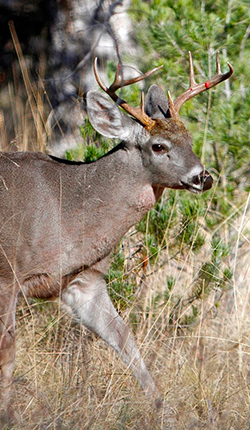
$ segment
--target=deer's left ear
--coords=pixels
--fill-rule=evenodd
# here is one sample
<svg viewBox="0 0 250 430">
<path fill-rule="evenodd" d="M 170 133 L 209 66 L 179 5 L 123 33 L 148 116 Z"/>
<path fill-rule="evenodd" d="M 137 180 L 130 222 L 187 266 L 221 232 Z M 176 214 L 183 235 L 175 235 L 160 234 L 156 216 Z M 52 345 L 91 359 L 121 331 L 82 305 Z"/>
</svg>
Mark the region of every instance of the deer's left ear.
<svg viewBox="0 0 250 430">
<path fill-rule="evenodd" d="M 145 100 L 145 111 L 148 116 L 152 118 L 155 118 L 164 119 L 170 116 L 169 113 L 169 107 L 168 100 L 165 94 L 162 90 L 158 85 L 152 84 L 154 85 L 151 85 L 147 93 Z"/>
<path fill-rule="evenodd" d="M 97 131 L 104 136 L 111 138 L 118 138 L 126 142 L 130 142 L 132 143 L 137 141 L 138 135 L 142 133 L 143 127 L 123 112 L 115 103 L 110 101 L 104 94 L 94 91 L 90 91 L 87 95 L 87 110 L 90 122 Z"/>
</svg>

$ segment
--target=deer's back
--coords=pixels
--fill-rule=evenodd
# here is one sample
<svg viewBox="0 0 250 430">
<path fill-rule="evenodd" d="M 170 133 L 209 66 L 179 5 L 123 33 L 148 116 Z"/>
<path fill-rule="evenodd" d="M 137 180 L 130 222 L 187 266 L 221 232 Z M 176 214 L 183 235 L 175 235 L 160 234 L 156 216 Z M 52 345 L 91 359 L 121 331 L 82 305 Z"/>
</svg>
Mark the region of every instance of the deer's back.
<svg viewBox="0 0 250 430">
<path fill-rule="evenodd" d="M 150 186 L 140 184 L 143 176 L 139 169 L 140 164 L 135 153 L 128 160 L 124 151 L 118 151 L 109 157 L 105 157 L 92 164 L 69 163 L 55 160 L 48 156 L 40 153 L 3 153 L 0 158 L 0 260 L 1 276 L 12 279 L 14 271 L 19 283 L 28 285 L 42 284 L 54 291 L 58 288 L 63 279 L 68 280 L 83 269 L 94 265 L 108 256 L 112 249 L 131 225 L 135 224 L 154 203 L 154 195 Z"/>
<path fill-rule="evenodd" d="M 82 219 L 83 196 L 80 192 L 82 188 L 78 183 L 77 172 L 73 172 L 65 166 L 52 160 L 49 156 L 39 153 L 3 153 L 0 158 L 0 199 L 1 203 L 0 214 L 0 264 L 2 276 L 13 276 L 12 272 L 15 270 L 20 282 L 33 276 L 48 276 L 56 280 L 61 269 L 61 275 L 70 273 L 77 269 L 77 265 L 81 266 L 83 262 L 79 252 L 79 246 L 82 242 L 80 229 L 73 228 L 71 215 L 74 211 L 74 221 L 80 228 Z M 72 259 L 75 263 L 72 266 Z"/>
</svg>

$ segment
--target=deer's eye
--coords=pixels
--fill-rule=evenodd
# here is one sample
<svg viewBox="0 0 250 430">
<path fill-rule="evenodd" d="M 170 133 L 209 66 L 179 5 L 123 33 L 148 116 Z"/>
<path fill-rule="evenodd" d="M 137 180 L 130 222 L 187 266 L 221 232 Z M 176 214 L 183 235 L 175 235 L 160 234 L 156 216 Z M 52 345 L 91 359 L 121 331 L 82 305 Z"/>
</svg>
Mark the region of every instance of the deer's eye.
<svg viewBox="0 0 250 430">
<path fill-rule="evenodd" d="M 166 152 L 168 149 L 166 145 L 162 144 L 158 143 L 160 144 L 153 144 L 152 146 L 152 150 L 157 153 L 164 152 Z"/>
</svg>

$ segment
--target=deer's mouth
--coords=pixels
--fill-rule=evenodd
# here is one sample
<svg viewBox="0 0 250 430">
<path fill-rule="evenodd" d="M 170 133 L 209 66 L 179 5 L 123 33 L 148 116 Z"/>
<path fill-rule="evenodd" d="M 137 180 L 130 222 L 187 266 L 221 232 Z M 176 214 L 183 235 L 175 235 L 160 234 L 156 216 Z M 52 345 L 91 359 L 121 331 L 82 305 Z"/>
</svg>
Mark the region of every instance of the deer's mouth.
<svg viewBox="0 0 250 430">
<path fill-rule="evenodd" d="M 197 194 L 199 194 L 203 192 L 203 188 L 200 187 L 202 186 L 197 186 L 192 184 L 186 183 L 182 181 L 181 180 L 182 188 L 187 190 L 192 193 Z"/>
</svg>

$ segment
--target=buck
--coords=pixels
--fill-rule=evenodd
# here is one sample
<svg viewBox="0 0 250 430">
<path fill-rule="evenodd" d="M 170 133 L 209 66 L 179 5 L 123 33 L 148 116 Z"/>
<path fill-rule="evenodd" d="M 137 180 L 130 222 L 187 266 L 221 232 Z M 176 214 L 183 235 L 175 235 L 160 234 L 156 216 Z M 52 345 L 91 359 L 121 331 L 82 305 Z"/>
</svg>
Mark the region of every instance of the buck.
<svg viewBox="0 0 250 430">
<path fill-rule="evenodd" d="M 190 88 L 173 101 L 169 92 L 167 98 L 157 85 L 152 85 L 139 108 L 132 107 L 115 93 L 118 89 L 142 80 L 156 72 L 159 67 L 132 79 L 124 80 L 122 66 L 118 65 L 114 81 L 109 89 L 101 82 L 95 61 L 94 71 L 98 84 L 106 94 L 91 90 L 87 95 L 87 106 L 89 118 L 95 129 L 106 137 L 120 138 L 122 142 L 100 159 L 91 163 L 71 162 L 36 152 L 1 153 L 0 158 L 0 369 L 0 405 L 2 421 L 10 414 L 10 393 L 15 353 L 15 310 L 18 296 L 45 298 L 60 296 L 62 301 L 68 306 L 84 326 L 98 335 L 118 352 L 125 364 L 131 368 L 137 381 L 148 396 L 157 401 L 160 394 L 142 358 L 128 327 L 116 311 L 108 295 L 103 275 L 107 270 L 110 252 L 128 229 L 140 220 L 161 196 L 165 187 L 176 189 L 186 189 L 194 193 L 201 193 L 211 188 L 213 180 L 192 150 L 191 136 L 179 118 L 179 109 L 185 101 L 229 78 L 234 70 L 228 62 L 229 72 L 221 74 L 219 59 L 217 54 L 217 72 L 211 80 L 200 84 L 195 83 L 192 58 L 190 53 Z M 129 114 L 125 114 L 120 107 Z"/>
</svg>

